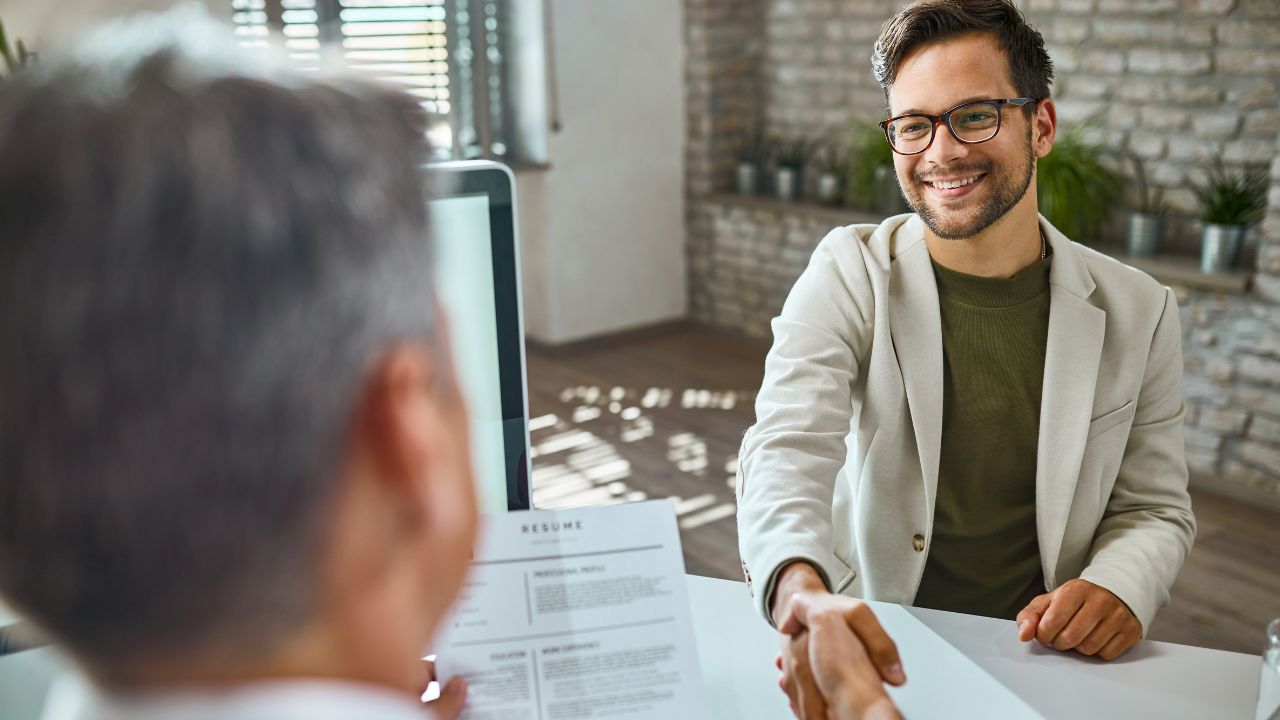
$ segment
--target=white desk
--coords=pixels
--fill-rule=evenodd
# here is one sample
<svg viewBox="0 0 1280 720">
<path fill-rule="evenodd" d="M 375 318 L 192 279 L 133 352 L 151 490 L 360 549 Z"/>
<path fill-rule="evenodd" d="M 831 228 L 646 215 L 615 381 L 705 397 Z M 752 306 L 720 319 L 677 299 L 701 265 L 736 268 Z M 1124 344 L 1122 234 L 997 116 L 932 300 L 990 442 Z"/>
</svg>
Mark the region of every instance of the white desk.
<svg viewBox="0 0 1280 720">
<path fill-rule="evenodd" d="M 1013 622 L 882 603 L 872 603 L 878 618 L 898 644 L 908 679 L 906 687 L 890 692 L 908 718 L 996 718 L 1007 717 L 1082 718 L 1253 719 L 1256 704 L 1261 657 L 1143 640 L 1120 659 L 1110 663 L 1019 642 Z M 717 718 L 751 720 L 790 717 L 778 684 L 773 659 L 778 649 L 777 635 L 757 614 L 742 583 L 689 576 L 689 589 L 704 679 Z"/>
<path fill-rule="evenodd" d="M 1020 643 L 1011 622 L 873 602 L 878 617 L 898 643 L 909 683 L 893 696 L 908 718 L 1132 718 L 1252 720 L 1255 704 L 1261 657 L 1147 641 L 1142 642 L 1119 660 L 1109 663 Z M 779 644 L 775 633 L 755 612 L 743 583 L 689 576 L 688 586 L 704 682 L 714 717 L 723 720 L 777 720 L 790 717 L 773 662 Z M 25 720 L 38 717 L 51 677 L 66 665 L 52 650 L 42 649 L 0 658 L 0 720 Z"/>
</svg>

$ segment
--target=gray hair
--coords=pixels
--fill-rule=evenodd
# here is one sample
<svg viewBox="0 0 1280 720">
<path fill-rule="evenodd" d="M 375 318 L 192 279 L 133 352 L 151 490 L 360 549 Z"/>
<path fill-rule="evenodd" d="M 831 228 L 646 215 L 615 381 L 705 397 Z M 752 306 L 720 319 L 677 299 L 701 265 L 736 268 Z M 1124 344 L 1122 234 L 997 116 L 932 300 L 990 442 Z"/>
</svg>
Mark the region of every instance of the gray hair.
<svg viewBox="0 0 1280 720">
<path fill-rule="evenodd" d="M 143 658 L 205 652 L 260 653 L 313 616 L 319 554 L 361 381 L 378 355 L 399 341 L 434 345 L 436 313 L 422 174 L 426 150 L 422 112 L 409 95 L 352 81 L 268 81 L 244 75 L 200 77 L 175 49 L 161 49 L 120 73 L 100 66 L 68 65 L 0 84 L 0 573 L 0 594 L 93 667 L 112 667 Z"/>
</svg>

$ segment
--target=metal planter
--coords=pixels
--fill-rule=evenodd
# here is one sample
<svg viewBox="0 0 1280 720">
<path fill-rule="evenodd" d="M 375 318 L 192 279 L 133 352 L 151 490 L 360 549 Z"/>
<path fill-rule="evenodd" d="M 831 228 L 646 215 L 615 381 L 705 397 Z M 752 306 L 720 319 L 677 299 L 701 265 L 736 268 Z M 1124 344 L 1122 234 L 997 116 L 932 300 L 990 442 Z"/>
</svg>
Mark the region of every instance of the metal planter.
<svg viewBox="0 0 1280 720">
<path fill-rule="evenodd" d="M 788 167 L 778 167 L 775 173 L 775 194 L 778 199 L 784 201 L 793 201 L 798 195 L 799 173 L 796 169 Z"/>
<path fill-rule="evenodd" d="M 833 173 L 825 172 L 819 176 L 817 186 L 817 197 L 820 202 L 828 204 L 834 204 L 839 201 L 841 193 L 841 185 L 840 178 Z"/>
<path fill-rule="evenodd" d="M 879 165 L 874 172 L 874 180 L 876 195 L 875 208 L 877 212 L 887 215 L 894 215 L 910 211 L 909 207 L 902 193 L 892 166 Z"/>
<path fill-rule="evenodd" d="M 1129 214 L 1127 232 L 1127 251 L 1130 256 L 1137 257 L 1152 257 L 1157 254 L 1163 239 L 1165 220 L 1164 214 L 1152 214 L 1137 212 Z"/>
<path fill-rule="evenodd" d="M 1239 255 L 1243 242 L 1245 227 L 1238 225 L 1223 225 L 1211 223 L 1205 223 L 1202 228 L 1201 271 L 1206 273 L 1223 272 L 1233 268 Z"/>
<path fill-rule="evenodd" d="M 759 172 L 758 164 L 746 162 L 741 162 L 737 164 L 736 173 L 736 188 L 738 194 L 748 196 L 754 195 L 758 192 Z"/>
</svg>

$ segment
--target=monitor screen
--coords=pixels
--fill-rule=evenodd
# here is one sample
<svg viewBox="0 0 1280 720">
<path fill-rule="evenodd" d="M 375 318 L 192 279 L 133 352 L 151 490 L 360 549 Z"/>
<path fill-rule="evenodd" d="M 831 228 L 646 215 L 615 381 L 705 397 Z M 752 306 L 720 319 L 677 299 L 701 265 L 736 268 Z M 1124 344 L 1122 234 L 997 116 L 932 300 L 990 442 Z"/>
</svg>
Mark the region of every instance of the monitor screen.
<svg viewBox="0 0 1280 720">
<path fill-rule="evenodd" d="M 433 184 L 437 191 L 429 205 L 435 249 L 435 276 L 437 292 L 449 321 L 455 372 L 468 406 L 474 469 L 481 512 L 490 513 L 529 508 L 526 406 L 525 402 L 522 329 L 520 323 L 513 208 L 509 173 L 493 164 L 465 163 L 456 168 L 447 165 L 431 168 L 444 181 Z"/>
</svg>

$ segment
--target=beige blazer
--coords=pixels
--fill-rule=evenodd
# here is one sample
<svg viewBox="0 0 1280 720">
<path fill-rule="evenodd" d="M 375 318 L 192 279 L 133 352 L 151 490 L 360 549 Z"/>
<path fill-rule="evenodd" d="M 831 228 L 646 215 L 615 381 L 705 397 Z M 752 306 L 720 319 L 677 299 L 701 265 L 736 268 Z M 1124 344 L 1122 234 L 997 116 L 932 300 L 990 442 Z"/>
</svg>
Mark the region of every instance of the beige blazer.
<svg viewBox="0 0 1280 720">
<path fill-rule="evenodd" d="M 893 216 L 880 224 L 836 228 L 820 243 L 772 325 L 774 339 L 756 406 L 757 422 L 746 432 L 740 452 L 737 485 L 740 550 L 747 581 L 764 616 L 776 573 L 788 560 L 805 559 L 819 569 L 834 592 L 908 605 L 914 601 L 930 546 L 938 473 L 943 403 L 943 349 L 936 283 L 918 215 Z M 1036 474 L 1037 535 L 1047 590 L 1079 577 L 1109 589 L 1130 607 L 1146 632 L 1190 550 L 1195 532 L 1184 456 L 1181 333 L 1174 294 L 1145 274 L 1067 239 L 1041 217 L 1053 255 L 1050 277 L 1050 309 Z"/>
</svg>

